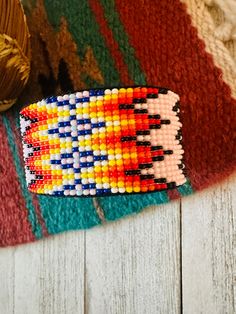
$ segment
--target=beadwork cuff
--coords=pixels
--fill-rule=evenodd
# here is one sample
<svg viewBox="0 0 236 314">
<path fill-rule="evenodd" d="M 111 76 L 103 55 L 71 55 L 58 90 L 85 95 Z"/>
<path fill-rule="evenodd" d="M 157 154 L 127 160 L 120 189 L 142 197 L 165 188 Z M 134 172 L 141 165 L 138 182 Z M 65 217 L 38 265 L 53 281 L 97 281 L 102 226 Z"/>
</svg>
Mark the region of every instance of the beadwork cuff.
<svg viewBox="0 0 236 314">
<path fill-rule="evenodd" d="M 25 165 L 25 172 L 28 189 L 35 193 L 62 196 L 98 196 L 157 191 L 174 188 L 186 182 L 183 170 L 183 151 L 181 141 L 181 124 L 179 120 L 179 96 L 168 89 L 152 87 L 128 87 L 130 88 L 93 89 L 62 96 L 48 98 L 25 107 L 20 113 L 20 119 Z"/>
</svg>

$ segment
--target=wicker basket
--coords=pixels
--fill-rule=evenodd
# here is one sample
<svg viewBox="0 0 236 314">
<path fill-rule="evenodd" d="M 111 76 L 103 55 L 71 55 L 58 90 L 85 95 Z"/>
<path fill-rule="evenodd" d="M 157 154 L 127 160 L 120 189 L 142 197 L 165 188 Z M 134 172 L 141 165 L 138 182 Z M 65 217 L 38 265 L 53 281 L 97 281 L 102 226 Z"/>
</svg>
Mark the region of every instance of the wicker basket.
<svg viewBox="0 0 236 314">
<path fill-rule="evenodd" d="M 19 0 L 0 0 L 0 77 L 0 112 L 6 110 L 12 106 L 23 89 L 28 79 L 30 70 L 30 36 L 22 6 Z"/>
</svg>

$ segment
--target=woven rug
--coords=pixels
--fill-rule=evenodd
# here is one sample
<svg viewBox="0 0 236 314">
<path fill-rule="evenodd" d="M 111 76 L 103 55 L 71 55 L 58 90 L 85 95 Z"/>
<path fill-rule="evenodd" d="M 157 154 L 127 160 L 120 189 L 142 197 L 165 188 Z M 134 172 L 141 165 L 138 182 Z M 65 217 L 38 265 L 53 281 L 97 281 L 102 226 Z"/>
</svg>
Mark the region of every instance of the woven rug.
<svg viewBox="0 0 236 314">
<path fill-rule="evenodd" d="M 32 52 L 32 69 L 29 83 L 17 106 L 0 117 L 0 246 L 13 245 L 32 241 L 67 230 L 84 229 L 116 219 L 129 214 L 136 213 L 151 205 L 161 204 L 193 193 L 218 182 L 234 171 L 236 163 L 235 128 L 236 124 L 236 69 L 234 61 L 225 45 L 214 36 L 214 22 L 206 5 L 201 0 L 167 0 L 163 1 L 137 0 L 72 0 L 66 1 L 46 0 L 24 1 L 31 38 Z M 188 180 L 184 185 L 174 190 L 140 195 L 100 197 L 101 210 L 95 210 L 91 198 L 60 198 L 49 196 L 39 196 L 29 193 L 26 187 L 20 135 L 18 113 L 21 106 L 44 97 L 81 89 L 107 86 L 138 85 L 165 86 L 178 93 L 181 99 L 181 118 L 183 125 L 183 144 L 185 152 L 184 156 Z"/>
</svg>

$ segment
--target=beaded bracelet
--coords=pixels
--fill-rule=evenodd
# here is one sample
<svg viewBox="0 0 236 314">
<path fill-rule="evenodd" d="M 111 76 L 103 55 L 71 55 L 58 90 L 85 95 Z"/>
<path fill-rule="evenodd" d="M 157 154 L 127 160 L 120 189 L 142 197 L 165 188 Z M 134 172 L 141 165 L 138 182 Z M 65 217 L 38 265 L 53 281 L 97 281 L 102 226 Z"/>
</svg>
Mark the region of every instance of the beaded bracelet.
<svg viewBox="0 0 236 314">
<path fill-rule="evenodd" d="M 184 166 L 182 161 L 183 153 L 181 141 L 181 124 L 179 120 L 179 96 L 166 88 L 144 87 L 128 87 L 130 88 L 93 89 L 62 96 L 48 98 L 25 107 L 20 113 L 20 119 L 27 186 L 31 192 L 59 196 L 98 196 L 157 191 L 171 189 L 183 184 L 186 180 L 183 170 Z"/>
</svg>

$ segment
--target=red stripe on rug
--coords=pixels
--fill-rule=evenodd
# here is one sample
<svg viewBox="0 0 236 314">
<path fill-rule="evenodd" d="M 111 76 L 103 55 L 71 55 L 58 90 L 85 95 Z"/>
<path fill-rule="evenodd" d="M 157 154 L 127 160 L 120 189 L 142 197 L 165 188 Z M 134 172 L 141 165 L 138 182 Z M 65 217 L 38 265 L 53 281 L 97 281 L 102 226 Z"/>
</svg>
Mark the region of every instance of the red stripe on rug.
<svg viewBox="0 0 236 314">
<path fill-rule="evenodd" d="M 120 0 L 116 2 L 117 11 L 129 37 L 130 42 L 136 51 L 136 55 L 146 75 L 148 84 L 158 85 L 171 88 L 181 96 L 181 119 L 183 123 L 183 143 L 185 151 L 185 159 L 188 176 L 194 189 L 201 189 L 225 177 L 235 168 L 236 160 L 236 148 L 233 129 L 236 124 L 236 102 L 230 95 L 230 89 L 222 79 L 222 73 L 214 64 L 212 56 L 206 53 L 204 42 L 198 38 L 197 31 L 191 24 L 191 19 L 182 3 L 176 0 L 154 1 L 132 0 L 128 1 Z"/>
<path fill-rule="evenodd" d="M 167 191 L 168 196 L 170 201 L 180 199 L 181 195 L 181 194 L 178 190 L 177 188 L 171 191 Z"/>
<path fill-rule="evenodd" d="M 20 184 L 18 180 L 18 176 L 14 166 L 14 161 L 8 143 L 7 134 L 4 126 L 2 122 L 2 118 L 0 116 L 0 152 L 1 156 L 0 173 L 0 198 L 1 196 L 0 205 L 0 246 L 4 246 L 17 244 L 26 242 L 30 242 L 36 240 L 32 232 L 31 224 L 28 220 L 28 214 L 24 198 L 22 197 Z"/>
<path fill-rule="evenodd" d="M 166 191 L 168 192 L 168 196 L 170 200 L 175 200 L 179 199 L 181 195 L 180 194 L 178 190 L 177 189 L 173 189 L 173 190 Z"/>
<path fill-rule="evenodd" d="M 7 116 L 10 122 L 11 127 L 15 142 L 17 146 L 17 149 L 19 157 L 21 164 L 22 167 L 24 167 L 23 151 L 22 146 L 20 134 L 20 131 L 17 130 L 13 116 L 11 114 L 7 113 Z M 38 221 L 42 228 L 43 237 L 44 236 L 48 236 L 48 233 L 45 222 L 41 213 L 41 211 L 37 195 L 32 193 L 31 195 L 32 197 L 32 203 L 34 207 L 35 211 Z"/>
<path fill-rule="evenodd" d="M 132 80 L 129 76 L 127 65 L 125 63 L 123 59 L 123 56 L 119 48 L 118 44 L 115 40 L 106 20 L 104 13 L 103 7 L 101 5 L 99 1 L 97 1 L 89 0 L 89 4 L 97 22 L 100 28 L 100 31 L 102 35 L 105 40 L 107 46 L 115 63 L 115 65 L 119 73 L 121 82 L 128 85 L 133 84 Z"/>
</svg>

